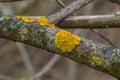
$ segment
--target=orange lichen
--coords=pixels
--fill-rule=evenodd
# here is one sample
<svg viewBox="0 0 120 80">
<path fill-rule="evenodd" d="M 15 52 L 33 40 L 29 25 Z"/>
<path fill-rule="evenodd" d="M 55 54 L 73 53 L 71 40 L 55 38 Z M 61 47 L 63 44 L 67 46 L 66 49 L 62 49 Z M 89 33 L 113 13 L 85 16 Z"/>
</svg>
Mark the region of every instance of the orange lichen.
<svg viewBox="0 0 120 80">
<path fill-rule="evenodd" d="M 24 34 L 27 34 L 28 33 L 28 29 L 26 28 L 24 28 L 23 31 Z"/>
<path fill-rule="evenodd" d="M 50 24 L 48 18 L 47 20 L 46 16 L 42 16 L 41 18 L 29 18 L 22 16 L 15 16 L 19 19 L 21 19 L 25 22 L 37 22 L 42 26 L 47 26 L 51 28 L 56 28 L 55 24 Z"/>
<path fill-rule="evenodd" d="M 96 56 L 92 56 L 92 60 L 99 65 L 102 65 L 102 59 Z"/>
<path fill-rule="evenodd" d="M 69 31 L 61 30 L 60 31 L 56 33 L 55 38 L 55 46 L 61 50 L 63 52 L 70 52 L 74 49 L 72 48 L 75 48 L 76 45 L 80 44 L 81 38 L 74 34 L 71 34 Z"/>
</svg>

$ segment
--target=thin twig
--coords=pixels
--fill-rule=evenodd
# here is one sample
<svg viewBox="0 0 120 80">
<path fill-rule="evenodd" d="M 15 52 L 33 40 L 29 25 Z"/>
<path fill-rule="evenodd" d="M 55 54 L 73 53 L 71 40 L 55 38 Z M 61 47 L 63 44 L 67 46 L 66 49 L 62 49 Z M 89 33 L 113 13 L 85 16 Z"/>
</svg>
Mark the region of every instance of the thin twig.
<svg viewBox="0 0 120 80">
<path fill-rule="evenodd" d="M 56 0 L 58 4 L 60 4 L 64 9 L 65 5 L 61 0 L 60 0 Z"/>
<path fill-rule="evenodd" d="M 90 29 L 90 30 L 98 35 L 105 40 L 112 46 L 116 48 L 118 47 L 113 43 L 106 37 L 105 36 L 98 32 L 98 30 L 94 29 Z"/>
<path fill-rule="evenodd" d="M 111 14 L 99 15 L 93 15 L 79 16 L 72 16 L 68 17 L 61 22 L 62 23 L 56 24 L 56 25 L 61 28 L 65 28 L 63 29 L 67 28 L 82 29 L 90 29 L 95 28 L 93 29 L 97 28 L 95 29 L 106 28 L 104 29 L 113 28 L 120 28 L 120 10 L 119 12 L 115 12 Z M 42 16 L 26 16 L 24 17 L 38 19 Z"/>
<path fill-rule="evenodd" d="M 18 41 L 16 44 L 19 50 L 25 64 L 27 71 L 28 69 L 29 77 L 30 77 L 34 75 L 34 68 L 31 62 L 27 52 L 24 45 L 22 43 L 18 43 Z"/>
<path fill-rule="evenodd" d="M 54 55 L 50 61 L 39 71 L 31 78 L 30 79 L 30 80 L 34 79 L 39 78 L 45 74 L 55 63 L 59 60 L 60 56 L 58 55 Z"/>
<path fill-rule="evenodd" d="M 118 48 L 113 44 L 115 43 L 113 43 L 103 35 L 102 34 L 97 31 L 99 30 L 94 29 L 90 29 L 90 30 L 98 35 L 105 40 L 112 46 Z M 60 3 L 61 7 L 65 8 L 63 7 L 67 6 L 60 0 L 56 0 L 58 3 L 59 5 Z"/>
<path fill-rule="evenodd" d="M 54 14 L 48 16 L 48 18 L 50 22 L 50 23 L 54 23 L 55 24 L 59 22 L 63 19 L 70 15 L 71 14 L 75 12 L 79 9 L 83 7 L 89 3 L 95 0 L 76 0 L 69 5 L 59 11 Z"/>
<path fill-rule="evenodd" d="M 56 2 L 62 6 L 64 9 L 65 5 L 61 0 L 60 0 L 56 0 Z M 71 14 L 71 16 L 74 16 L 74 14 Z"/>
</svg>

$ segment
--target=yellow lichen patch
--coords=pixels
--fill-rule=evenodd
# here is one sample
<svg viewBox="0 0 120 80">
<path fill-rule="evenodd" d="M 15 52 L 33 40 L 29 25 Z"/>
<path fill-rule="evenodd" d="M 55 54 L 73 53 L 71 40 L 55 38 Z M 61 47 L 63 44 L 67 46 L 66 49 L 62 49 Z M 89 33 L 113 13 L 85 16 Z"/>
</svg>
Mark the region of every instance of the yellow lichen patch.
<svg viewBox="0 0 120 80">
<path fill-rule="evenodd" d="M 102 65 L 102 59 L 96 56 L 92 56 L 92 60 L 99 65 Z"/>
<path fill-rule="evenodd" d="M 39 20 L 38 18 L 38 22 L 39 22 L 41 26 L 47 26 L 49 24 L 49 20 L 44 16 L 42 16 Z"/>
<path fill-rule="evenodd" d="M 42 16 L 41 18 L 29 18 L 22 16 L 15 16 L 19 19 L 21 19 L 25 22 L 37 22 L 42 26 L 47 26 L 51 28 L 56 28 L 55 24 L 50 24 L 48 18 L 47 20 L 46 16 Z"/>
<path fill-rule="evenodd" d="M 24 34 L 27 34 L 28 33 L 28 29 L 26 28 L 24 28 L 23 31 Z"/>
<path fill-rule="evenodd" d="M 24 17 L 25 16 L 15 16 L 19 19 L 21 19 L 25 22 L 32 22 L 36 21 L 36 19 Z"/>
<path fill-rule="evenodd" d="M 51 28 L 56 28 L 55 24 L 49 24 L 47 25 Z"/>
<path fill-rule="evenodd" d="M 7 19 L 11 18 L 9 16 L 5 16 L 6 20 Z"/>
<path fill-rule="evenodd" d="M 74 34 L 71 34 L 69 31 L 61 30 L 60 31 L 56 33 L 55 38 L 55 46 L 61 50 L 63 52 L 70 52 L 74 49 L 72 48 L 75 48 L 76 45 L 80 44 L 81 38 Z"/>
</svg>

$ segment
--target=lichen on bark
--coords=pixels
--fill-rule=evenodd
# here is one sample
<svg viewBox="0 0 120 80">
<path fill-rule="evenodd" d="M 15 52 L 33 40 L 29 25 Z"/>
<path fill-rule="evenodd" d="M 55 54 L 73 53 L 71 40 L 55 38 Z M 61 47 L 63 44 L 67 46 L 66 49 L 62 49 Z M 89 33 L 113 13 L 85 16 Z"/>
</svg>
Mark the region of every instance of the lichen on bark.
<svg viewBox="0 0 120 80">
<path fill-rule="evenodd" d="M 120 79 L 120 50 L 107 45 L 102 44 L 95 42 L 91 40 L 88 40 L 84 38 L 80 37 L 81 39 L 81 41 L 79 45 L 75 46 L 75 48 L 70 52 L 65 52 L 63 53 L 60 49 L 55 46 L 55 35 L 62 29 L 56 28 L 52 28 L 45 26 L 40 26 L 39 23 L 35 22 L 25 22 L 22 20 L 20 20 L 15 17 L 5 18 L 5 16 L 0 16 L 0 37 L 8 39 L 14 41 L 22 42 L 23 43 L 37 47 L 63 56 L 71 59 L 79 63 L 80 63 L 84 64 L 93 68 L 107 73 L 119 79 Z M 97 62 L 91 58 L 93 57 L 91 56 L 97 56 Z M 25 35 L 23 31 L 26 27 L 28 31 Z M 101 62 L 100 65 L 98 65 L 99 59 L 102 60 L 102 64 Z"/>
</svg>

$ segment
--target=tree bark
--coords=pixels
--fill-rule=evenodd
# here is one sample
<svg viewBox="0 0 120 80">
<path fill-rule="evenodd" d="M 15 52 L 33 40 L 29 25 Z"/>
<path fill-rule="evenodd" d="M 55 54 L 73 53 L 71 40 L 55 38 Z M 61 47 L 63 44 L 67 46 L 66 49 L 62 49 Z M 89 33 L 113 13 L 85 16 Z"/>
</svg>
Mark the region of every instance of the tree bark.
<svg viewBox="0 0 120 80">
<path fill-rule="evenodd" d="M 113 48 L 113 47 L 98 43 L 91 40 L 88 40 L 84 38 L 80 37 L 81 39 L 81 40 L 80 44 L 75 47 L 71 52 L 63 52 L 58 48 L 55 45 L 55 37 L 56 33 L 57 33 L 62 30 L 58 28 L 50 28 L 46 26 L 41 26 L 36 22 L 27 22 L 27 23 L 14 17 L 12 17 L 6 18 L 5 16 L 1 16 L 0 19 L 0 37 L 14 41 L 20 42 L 37 47 L 60 55 L 75 61 L 76 62 L 81 63 L 85 65 L 89 66 L 100 71 L 102 71 L 111 75 L 117 78 L 118 79 L 120 79 L 120 49 Z M 24 28 L 28 29 L 28 32 L 26 34 L 23 32 Z"/>
<path fill-rule="evenodd" d="M 90 28 L 88 29 L 95 28 L 119 28 L 120 26 L 120 12 L 115 12 L 115 13 L 107 15 L 100 15 L 86 16 L 76 16 L 70 17 L 65 20 L 62 21 L 62 23 L 56 24 L 61 28 Z"/>
</svg>

